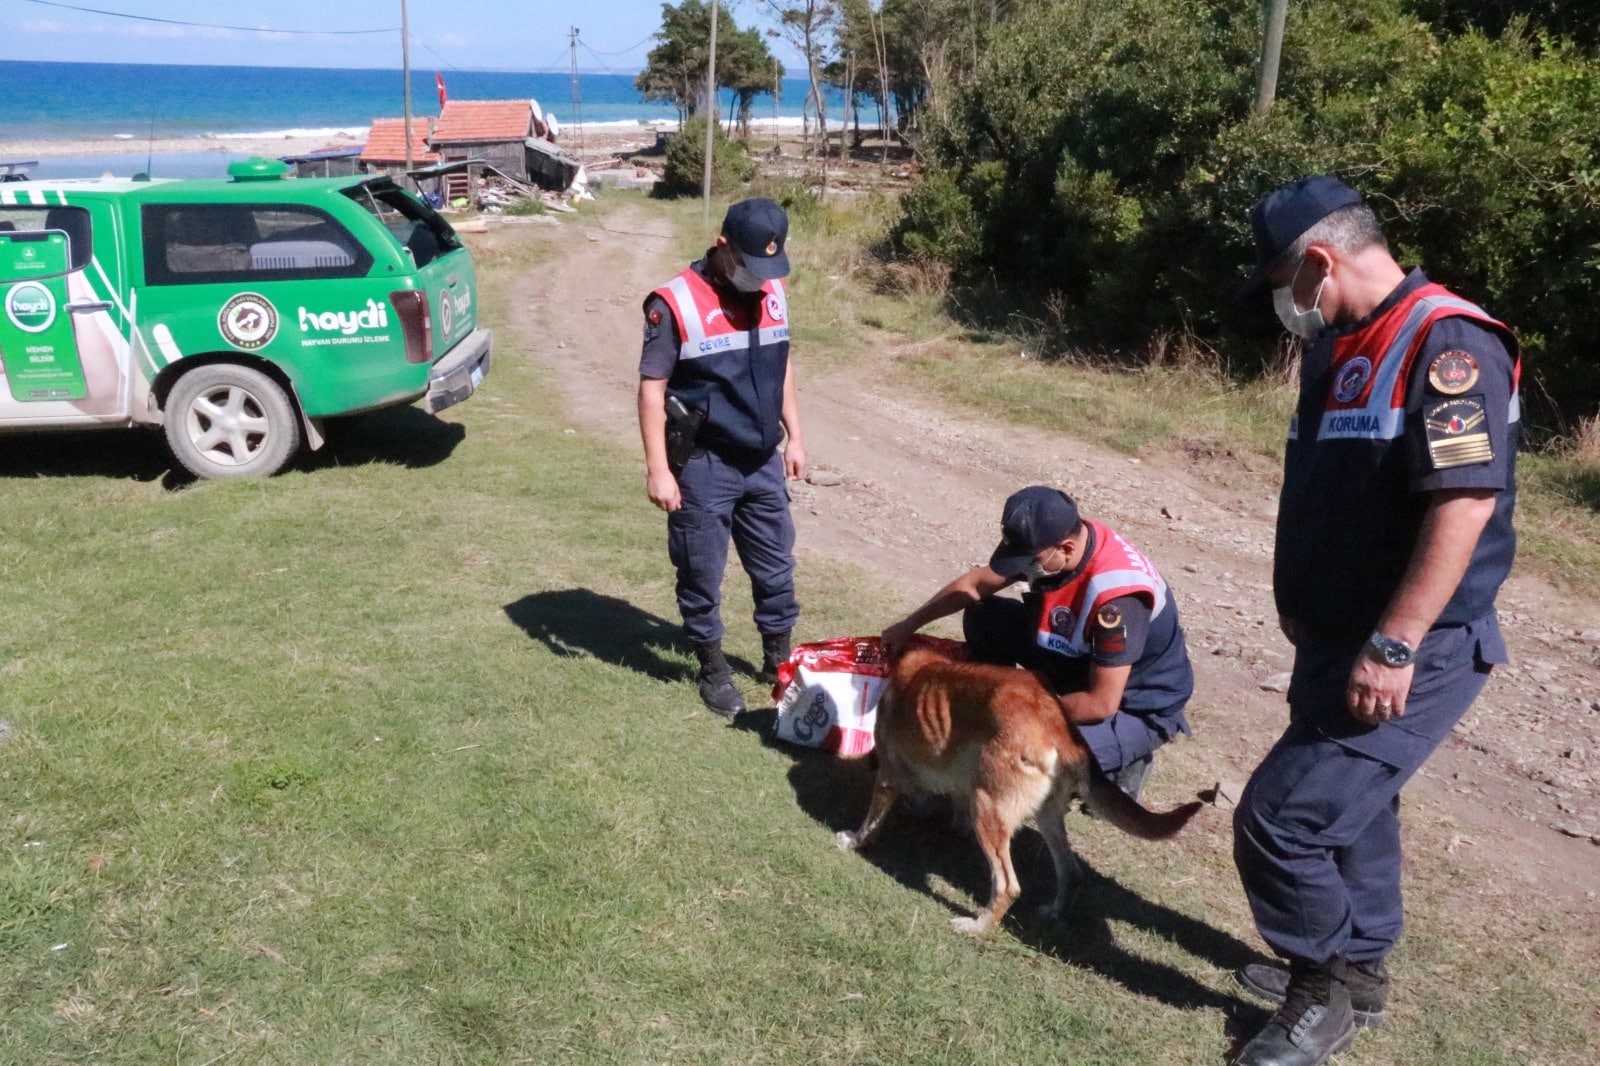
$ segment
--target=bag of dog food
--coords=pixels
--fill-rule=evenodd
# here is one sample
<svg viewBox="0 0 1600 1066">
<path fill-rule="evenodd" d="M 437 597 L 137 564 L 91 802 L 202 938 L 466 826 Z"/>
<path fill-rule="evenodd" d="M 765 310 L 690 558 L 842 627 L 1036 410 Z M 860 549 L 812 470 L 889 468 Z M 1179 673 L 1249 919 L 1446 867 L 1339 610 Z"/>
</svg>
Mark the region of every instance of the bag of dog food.
<svg viewBox="0 0 1600 1066">
<path fill-rule="evenodd" d="M 873 750 L 877 705 L 889 671 L 878 637 L 847 637 L 797 645 L 788 660 L 779 666 L 774 694 L 777 707 L 775 734 L 780 740 L 845 755 L 863 755 Z M 958 655 L 963 643 L 918 635 L 912 639 L 915 644 L 937 645 Z"/>
</svg>

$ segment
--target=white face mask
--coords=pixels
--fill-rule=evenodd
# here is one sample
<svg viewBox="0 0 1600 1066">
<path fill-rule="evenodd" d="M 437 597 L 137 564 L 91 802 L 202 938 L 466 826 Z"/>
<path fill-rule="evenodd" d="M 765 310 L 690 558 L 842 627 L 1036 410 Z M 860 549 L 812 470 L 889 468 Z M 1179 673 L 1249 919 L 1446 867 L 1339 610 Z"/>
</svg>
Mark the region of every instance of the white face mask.
<svg viewBox="0 0 1600 1066">
<path fill-rule="evenodd" d="M 1309 309 L 1302 311 L 1296 305 L 1293 293 L 1294 283 L 1306 262 L 1303 257 L 1289 284 L 1272 290 L 1274 310 L 1284 328 L 1291 333 L 1306 339 L 1314 337 L 1325 328 L 1326 323 L 1319 306 L 1321 296 L 1327 280 L 1326 274 L 1319 283 Z"/>
<path fill-rule="evenodd" d="M 1035 558 L 1030 558 L 1022 566 L 1021 573 L 1032 585 L 1053 580 L 1062 576 L 1065 570 L 1049 571 L 1045 570 L 1041 563 Z"/>
</svg>

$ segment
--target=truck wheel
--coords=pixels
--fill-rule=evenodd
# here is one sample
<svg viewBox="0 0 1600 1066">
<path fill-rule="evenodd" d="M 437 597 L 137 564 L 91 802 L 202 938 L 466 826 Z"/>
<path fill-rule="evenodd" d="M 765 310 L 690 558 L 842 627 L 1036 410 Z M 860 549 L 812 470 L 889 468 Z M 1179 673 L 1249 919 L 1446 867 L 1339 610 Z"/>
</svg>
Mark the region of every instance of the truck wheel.
<svg viewBox="0 0 1600 1066">
<path fill-rule="evenodd" d="M 183 375 L 172 388 L 165 406 L 164 429 L 170 449 L 184 467 L 200 478 L 268 476 L 278 471 L 299 448 L 300 428 L 297 412 L 280 386 L 261 372 L 238 365 L 218 363 L 198 367 Z"/>
</svg>

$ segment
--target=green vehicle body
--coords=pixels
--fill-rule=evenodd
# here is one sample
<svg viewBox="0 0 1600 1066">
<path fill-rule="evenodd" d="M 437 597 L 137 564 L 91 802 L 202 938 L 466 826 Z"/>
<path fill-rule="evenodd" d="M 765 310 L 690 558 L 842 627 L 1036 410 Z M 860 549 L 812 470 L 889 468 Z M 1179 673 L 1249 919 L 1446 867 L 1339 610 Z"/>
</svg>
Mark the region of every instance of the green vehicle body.
<svg viewBox="0 0 1600 1066">
<path fill-rule="evenodd" d="M 163 427 L 176 458 L 200 477 L 270 475 L 302 445 L 321 447 L 326 420 L 422 400 L 434 412 L 470 397 L 489 370 L 491 335 L 478 327 L 476 278 L 470 254 L 443 218 L 387 178 L 283 179 L 283 165 L 257 160 L 230 167 L 231 180 L 90 180 L 13 182 L 0 185 L 0 431 L 145 425 Z"/>
</svg>

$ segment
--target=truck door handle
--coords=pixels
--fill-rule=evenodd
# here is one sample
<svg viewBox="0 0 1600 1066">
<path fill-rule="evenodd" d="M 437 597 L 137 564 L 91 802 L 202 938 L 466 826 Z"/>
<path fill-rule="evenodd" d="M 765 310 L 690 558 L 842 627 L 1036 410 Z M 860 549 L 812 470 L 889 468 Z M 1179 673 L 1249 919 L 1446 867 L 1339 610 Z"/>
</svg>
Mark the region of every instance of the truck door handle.
<svg viewBox="0 0 1600 1066">
<path fill-rule="evenodd" d="M 78 314 L 102 311 L 109 311 L 114 305 L 109 301 L 74 301 L 66 304 L 66 309 L 69 313 Z"/>
</svg>

